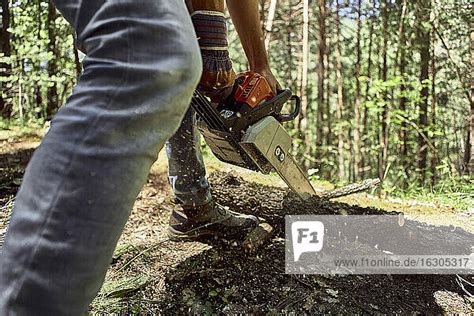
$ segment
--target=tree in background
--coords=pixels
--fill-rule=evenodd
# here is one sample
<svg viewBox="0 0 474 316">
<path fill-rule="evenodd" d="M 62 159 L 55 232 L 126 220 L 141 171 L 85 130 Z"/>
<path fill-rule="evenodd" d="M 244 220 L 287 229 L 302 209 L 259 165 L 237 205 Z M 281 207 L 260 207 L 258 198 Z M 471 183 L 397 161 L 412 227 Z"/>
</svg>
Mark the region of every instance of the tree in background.
<svg viewBox="0 0 474 316">
<path fill-rule="evenodd" d="M 10 35 L 9 29 L 10 25 L 10 11 L 9 0 L 1 0 L 0 4 L 1 16 L 0 41 L 1 56 L 0 63 L 0 77 L 5 78 L 10 75 L 11 69 L 10 64 L 5 60 L 11 56 Z M 12 104 L 8 97 L 8 88 L 6 82 L 0 81 L 0 85 L 1 89 L 0 94 L 0 115 L 5 118 L 10 118 L 12 111 Z"/>
<path fill-rule="evenodd" d="M 48 40 L 49 38 L 48 47 L 48 51 L 53 53 L 52 57 L 48 63 L 48 75 L 50 78 L 54 78 L 58 72 L 57 67 L 56 58 L 60 55 L 57 46 L 56 25 L 55 25 L 57 16 L 56 9 L 52 0 L 48 0 L 48 15 L 47 22 Z M 51 119 L 54 114 L 57 110 L 59 105 L 58 100 L 57 82 L 52 81 L 50 85 L 47 90 L 47 104 L 46 115 L 47 119 Z"/>
<path fill-rule="evenodd" d="M 325 93 L 324 89 L 325 75 L 326 68 L 325 67 L 326 43 L 326 0 L 318 0 L 318 25 L 319 27 L 317 39 L 318 45 L 318 55 L 317 78 L 317 106 L 316 133 L 316 142 L 315 149 L 312 151 L 317 160 L 318 156 L 324 153 L 322 150 L 324 136 L 323 133 L 324 119 L 323 115 L 325 112 L 325 102 L 324 97 Z"/>
<path fill-rule="evenodd" d="M 385 177 L 384 188 L 389 192 L 401 187 L 407 189 L 433 185 L 473 171 L 472 148 L 474 128 L 474 108 L 470 90 L 474 87 L 469 76 L 474 60 L 471 50 L 472 22 L 472 3 L 464 0 L 259 0 L 266 44 L 273 69 L 282 84 L 302 97 L 304 113 L 294 122 L 285 125 L 294 139 L 294 150 L 301 164 L 305 166 L 313 177 L 343 182 L 372 177 Z M 0 0 L 2 13 L 0 72 L 2 89 L 0 109 L 8 119 L 0 121 L 3 127 L 9 124 L 44 124 L 54 114 L 70 92 L 81 70 L 80 61 L 69 26 L 57 13 L 50 0 Z M 236 34 L 230 25 L 229 44 L 236 71 L 246 71 L 248 66 Z"/>
<path fill-rule="evenodd" d="M 466 142 L 465 141 L 466 147 L 464 157 L 464 172 L 471 175 L 474 175 L 474 145 L 473 147 L 474 139 L 474 20 L 471 20 L 471 32 L 470 36 L 471 54 L 471 88 L 470 111 L 469 128 L 467 133 Z M 474 2 L 471 5 L 474 10 Z"/>
<path fill-rule="evenodd" d="M 342 125 L 343 119 L 344 102 L 343 95 L 343 81 L 342 66 L 340 24 L 339 1 L 340 0 L 336 0 L 336 56 L 337 64 L 336 68 L 337 76 L 337 94 L 338 98 L 336 115 L 336 119 L 339 123 L 338 130 L 338 175 L 339 179 L 344 180 L 346 179 L 345 166 L 344 131 L 344 126 Z"/>
<path fill-rule="evenodd" d="M 420 93 L 418 128 L 419 126 L 418 137 L 418 148 L 417 165 L 420 182 L 423 184 L 426 177 L 426 173 L 428 149 L 428 140 L 426 134 L 428 126 L 428 111 L 429 87 L 430 48 L 431 40 L 430 41 L 431 29 L 430 17 L 431 7 L 431 0 L 417 0 L 417 17 L 419 22 L 417 25 L 417 42 L 419 49 L 421 62 L 420 67 L 420 75 L 419 80 L 422 86 Z"/>
<path fill-rule="evenodd" d="M 356 82 L 354 118 L 354 134 L 353 138 L 354 158 L 354 179 L 359 181 L 360 177 L 361 160 L 360 145 L 360 128 L 361 106 L 361 85 L 360 81 L 361 71 L 361 23 L 362 25 L 361 16 L 361 0 L 357 0 L 357 19 L 356 52 L 356 65 L 355 63 L 356 71 L 355 80 Z"/>
</svg>

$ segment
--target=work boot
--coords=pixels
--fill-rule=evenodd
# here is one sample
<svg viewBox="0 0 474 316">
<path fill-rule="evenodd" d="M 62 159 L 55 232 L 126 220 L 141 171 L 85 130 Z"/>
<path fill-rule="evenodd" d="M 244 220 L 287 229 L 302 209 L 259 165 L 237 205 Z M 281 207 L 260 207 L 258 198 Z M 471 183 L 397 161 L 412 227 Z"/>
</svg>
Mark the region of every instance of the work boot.
<svg viewBox="0 0 474 316">
<path fill-rule="evenodd" d="M 214 236 L 229 239 L 242 239 L 254 228 L 258 226 L 259 222 L 256 216 L 242 214 L 231 211 L 225 207 L 213 201 L 205 205 L 192 207 L 176 204 L 175 208 L 172 213 L 170 219 L 168 233 L 171 240 L 180 241 L 196 240 L 199 236 Z"/>
</svg>

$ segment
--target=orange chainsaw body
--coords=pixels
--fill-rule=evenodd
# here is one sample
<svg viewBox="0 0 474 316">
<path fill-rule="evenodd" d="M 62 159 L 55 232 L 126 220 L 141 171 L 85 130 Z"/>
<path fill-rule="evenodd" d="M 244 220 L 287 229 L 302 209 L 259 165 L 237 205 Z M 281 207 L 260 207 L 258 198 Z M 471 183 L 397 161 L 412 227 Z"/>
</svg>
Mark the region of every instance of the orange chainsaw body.
<svg viewBox="0 0 474 316">
<path fill-rule="evenodd" d="M 253 72 L 244 72 L 239 74 L 238 75 L 236 81 L 238 84 L 235 89 L 234 96 L 235 101 L 238 102 L 244 103 L 253 108 L 265 101 L 267 101 L 271 99 L 275 96 L 272 90 L 267 81 L 264 77 L 257 73 Z"/>
</svg>

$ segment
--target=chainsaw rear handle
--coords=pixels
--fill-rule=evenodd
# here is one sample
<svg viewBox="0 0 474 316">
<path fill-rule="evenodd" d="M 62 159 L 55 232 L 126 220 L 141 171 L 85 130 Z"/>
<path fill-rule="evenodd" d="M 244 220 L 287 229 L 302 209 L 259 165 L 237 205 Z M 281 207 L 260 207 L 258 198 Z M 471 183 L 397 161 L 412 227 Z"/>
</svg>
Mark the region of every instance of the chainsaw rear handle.
<svg viewBox="0 0 474 316">
<path fill-rule="evenodd" d="M 295 107 L 293 112 L 289 114 L 281 114 L 279 118 L 279 121 L 282 122 L 288 122 L 293 120 L 299 116 L 301 109 L 301 102 L 300 97 L 294 95 L 293 94 L 289 100 L 294 100 L 295 102 Z"/>
</svg>

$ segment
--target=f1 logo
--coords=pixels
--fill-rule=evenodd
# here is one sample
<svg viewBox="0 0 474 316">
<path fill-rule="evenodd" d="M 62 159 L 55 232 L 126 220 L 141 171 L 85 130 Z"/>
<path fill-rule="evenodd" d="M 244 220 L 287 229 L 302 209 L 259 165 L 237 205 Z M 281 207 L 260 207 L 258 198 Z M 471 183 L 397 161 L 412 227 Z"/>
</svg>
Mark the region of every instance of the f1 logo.
<svg viewBox="0 0 474 316">
<path fill-rule="evenodd" d="M 292 223 L 291 227 L 294 259 L 294 261 L 299 261 L 301 254 L 307 252 L 317 252 L 321 251 L 323 246 L 324 228 L 324 224 L 319 221 L 299 221 Z"/>
</svg>

